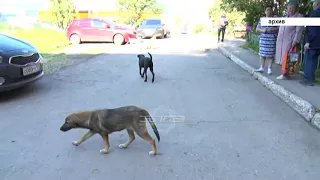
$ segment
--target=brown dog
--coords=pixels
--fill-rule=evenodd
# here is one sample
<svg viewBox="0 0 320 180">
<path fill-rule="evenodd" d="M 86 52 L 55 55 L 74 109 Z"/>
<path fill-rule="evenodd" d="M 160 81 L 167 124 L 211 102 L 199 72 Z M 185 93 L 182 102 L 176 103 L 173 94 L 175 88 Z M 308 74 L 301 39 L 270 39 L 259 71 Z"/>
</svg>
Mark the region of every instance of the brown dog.
<svg viewBox="0 0 320 180">
<path fill-rule="evenodd" d="M 109 136 L 112 132 L 121 131 L 126 129 L 130 138 L 124 144 L 120 144 L 118 148 L 126 148 L 134 141 L 135 137 L 134 132 L 142 138 L 147 141 L 152 145 L 152 151 L 149 152 L 150 155 L 157 155 L 157 150 L 155 142 L 149 134 L 146 127 L 146 123 L 145 119 L 147 119 L 156 135 L 159 143 L 160 137 L 158 131 L 149 113 L 144 109 L 134 106 L 126 106 L 113 109 L 103 109 L 92 111 L 88 111 L 76 113 L 73 113 L 67 116 L 64 123 L 61 127 L 60 130 L 64 132 L 77 128 L 84 128 L 90 130 L 82 136 L 79 141 L 73 141 L 72 144 L 76 146 L 80 145 L 82 143 L 97 133 L 100 134 L 103 139 L 106 148 L 100 150 L 100 152 L 105 154 L 109 153 L 110 145 L 109 140 Z"/>
</svg>

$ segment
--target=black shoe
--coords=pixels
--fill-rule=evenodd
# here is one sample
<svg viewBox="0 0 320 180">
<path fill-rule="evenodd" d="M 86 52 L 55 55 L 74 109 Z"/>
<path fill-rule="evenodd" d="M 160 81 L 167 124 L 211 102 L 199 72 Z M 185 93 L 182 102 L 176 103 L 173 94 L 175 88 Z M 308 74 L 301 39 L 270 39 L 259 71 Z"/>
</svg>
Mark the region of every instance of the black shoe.
<svg viewBox="0 0 320 180">
<path fill-rule="evenodd" d="M 314 86 L 314 83 L 310 81 L 304 80 L 303 80 L 299 82 L 301 83 L 300 84 L 307 86 Z"/>
</svg>

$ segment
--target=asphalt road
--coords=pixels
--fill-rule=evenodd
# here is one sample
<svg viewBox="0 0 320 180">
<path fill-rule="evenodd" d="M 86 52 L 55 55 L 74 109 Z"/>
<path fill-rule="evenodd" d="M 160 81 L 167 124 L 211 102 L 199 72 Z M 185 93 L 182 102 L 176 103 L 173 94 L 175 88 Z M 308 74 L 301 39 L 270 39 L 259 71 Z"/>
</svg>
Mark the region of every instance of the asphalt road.
<svg viewBox="0 0 320 180">
<path fill-rule="evenodd" d="M 155 83 L 151 83 L 150 72 L 148 82 L 144 82 L 139 75 L 136 54 L 130 54 L 128 48 L 97 56 L 83 63 L 66 68 L 56 73 L 45 77 L 36 83 L 23 89 L 3 94 L 0 100 L 0 180 L 20 180 L 24 179 L 41 180 L 95 180 L 110 179 L 125 180 L 132 179 L 141 180 L 145 179 L 166 180 L 180 179 L 185 180 L 279 180 L 283 179 L 294 180 L 320 180 L 320 133 L 306 123 L 301 117 L 244 71 L 223 56 L 216 50 L 205 53 L 201 50 L 210 44 L 202 42 L 216 42 L 207 38 L 194 40 L 187 49 L 180 47 L 180 52 L 171 52 L 165 47 L 161 50 L 149 50 L 153 55 L 155 67 Z M 154 117 L 173 115 L 185 118 L 183 122 L 166 122 L 155 119 L 162 140 L 157 145 L 161 155 L 153 157 L 148 154 L 151 149 L 150 145 L 138 136 L 128 149 L 119 149 L 118 145 L 128 140 L 126 132 L 113 133 L 110 138 L 111 148 L 110 154 L 100 154 L 99 150 L 104 147 L 102 139 L 98 134 L 76 148 L 71 142 L 78 139 L 85 131 L 81 130 L 74 130 L 64 133 L 59 130 L 67 114 L 76 111 L 100 108 L 112 108 L 125 105 L 135 105 L 148 109 Z M 166 42 L 180 42 L 181 46 L 185 43 L 172 38 Z M 181 39 L 188 40 L 188 35 Z M 155 136 L 150 129 L 150 135 Z"/>
</svg>

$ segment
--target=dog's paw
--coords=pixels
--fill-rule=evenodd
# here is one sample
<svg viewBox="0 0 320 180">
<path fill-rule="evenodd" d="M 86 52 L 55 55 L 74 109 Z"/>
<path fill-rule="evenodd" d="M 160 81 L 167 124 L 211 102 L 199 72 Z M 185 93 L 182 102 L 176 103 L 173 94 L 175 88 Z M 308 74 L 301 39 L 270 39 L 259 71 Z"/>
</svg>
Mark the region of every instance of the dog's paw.
<svg viewBox="0 0 320 180">
<path fill-rule="evenodd" d="M 71 143 L 75 146 L 78 146 L 80 143 L 78 141 L 74 141 Z"/>
<path fill-rule="evenodd" d="M 107 149 L 101 149 L 100 152 L 102 154 L 108 154 L 110 151 Z"/>
<path fill-rule="evenodd" d="M 147 82 L 147 80 L 144 80 L 144 82 Z"/>
<path fill-rule="evenodd" d="M 150 151 L 149 154 L 151 156 L 155 156 L 157 154 L 153 151 Z"/>
<path fill-rule="evenodd" d="M 119 146 L 118 147 L 122 149 L 124 149 L 128 147 L 124 144 L 119 144 Z"/>
</svg>

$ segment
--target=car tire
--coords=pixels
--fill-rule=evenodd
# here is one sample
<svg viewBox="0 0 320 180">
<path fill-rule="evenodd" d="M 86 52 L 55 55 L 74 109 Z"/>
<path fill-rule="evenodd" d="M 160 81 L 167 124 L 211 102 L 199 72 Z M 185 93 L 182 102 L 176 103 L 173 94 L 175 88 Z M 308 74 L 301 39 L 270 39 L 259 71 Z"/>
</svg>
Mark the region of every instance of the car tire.
<svg viewBox="0 0 320 180">
<path fill-rule="evenodd" d="M 163 31 L 160 37 L 160 39 L 164 39 L 165 37 L 165 35 Z"/>
<path fill-rule="evenodd" d="M 75 34 L 74 34 L 72 35 L 71 35 L 69 39 L 72 44 L 76 45 L 81 43 L 81 39 L 79 35 Z"/>
<path fill-rule="evenodd" d="M 113 38 L 113 43 L 117 45 L 123 45 L 124 43 L 124 39 L 123 35 L 119 34 L 116 34 Z"/>
<path fill-rule="evenodd" d="M 171 33 L 167 32 L 164 37 L 167 38 L 171 35 L 169 34 Z"/>
</svg>

